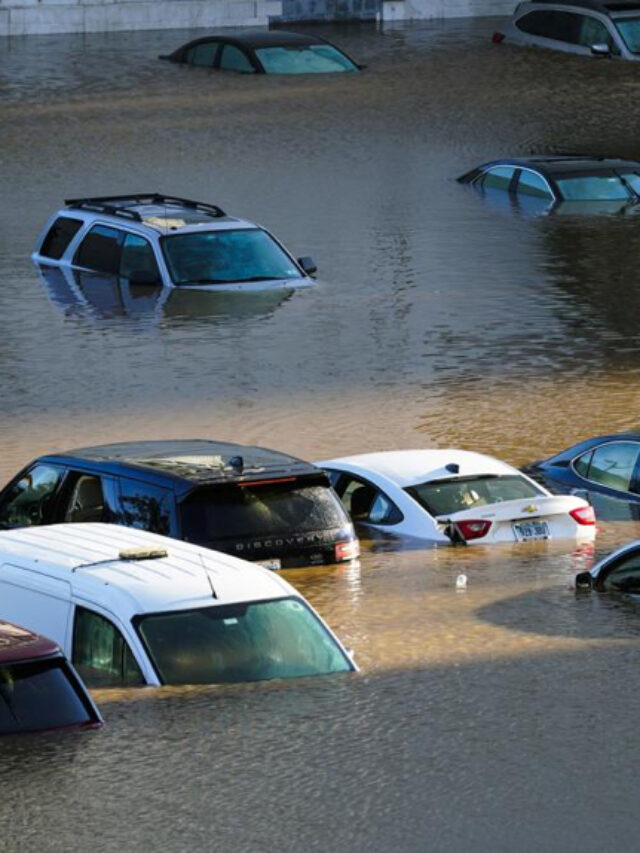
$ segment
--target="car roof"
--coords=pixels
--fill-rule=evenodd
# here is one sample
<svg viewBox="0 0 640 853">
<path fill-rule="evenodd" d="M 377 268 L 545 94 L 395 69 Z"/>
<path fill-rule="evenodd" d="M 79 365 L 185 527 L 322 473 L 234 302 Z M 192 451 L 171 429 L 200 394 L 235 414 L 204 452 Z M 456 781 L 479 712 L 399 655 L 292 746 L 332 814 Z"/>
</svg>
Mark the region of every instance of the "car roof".
<svg viewBox="0 0 640 853">
<path fill-rule="evenodd" d="M 20 661 L 25 661 L 61 653 L 57 644 L 51 640 L 15 624 L 0 619 L 0 664 L 13 663 Z"/>
<path fill-rule="evenodd" d="M 542 173 L 557 176 L 577 172 L 582 173 L 591 171 L 596 172 L 619 168 L 635 168 L 640 169 L 640 162 L 621 158 L 591 155 L 556 154 L 558 155 L 533 155 L 528 157 L 510 158 L 503 158 L 483 164 L 477 168 L 484 169 L 499 165 L 510 165 L 535 168 Z"/>
<path fill-rule="evenodd" d="M 520 472 L 505 463 L 491 457 L 478 453 L 456 449 L 421 449 L 413 450 L 389 451 L 356 455 L 316 463 L 330 469 L 333 464 L 341 464 L 360 471 L 378 474 L 404 488 L 435 480 L 487 474 L 510 475 Z M 447 470 L 446 465 L 459 465 L 459 472 Z"/>
<path fill-rule="evenodd" d="M 91 463 L 105 473 L 117 474 L 143 472 L 154 475 L 153 479 L 171 480 L 174 484 L 185 486 L 245 482 L 288 476 L 302 476 L 320 472 L 314 465 L 284 453 L 260 447 L 211 440 L 185 439 L 118 443 L 70 450 L 63 453 L 44 456 L 39 459 L 65 463 L 81 461 Z"/>
<path fill-rule="evenodd" d="M 603 0 L 567 0 L 567 2 L 558 2 L 558 0 L 530 0 L 531 7 L 552 5 L 557 6 L 568 6 L 595 11 L 611 17 L 611 13 L 636 11 L 640 12 L 640 0 L 628 0 L 628 2 L 603 2 Z"/>
<path fill-rule="evenodd" d="M 325 39 L 318 36 L 276 29 L 270 30 L 230 31 L 222 33 L 215 33 L 195 40 L 183 45 L 182 49 L 201 43 L 212 41 L 226 41 L 233 42 L 251 49 L 259 49 L 265 47 L 288 46 L 304 46 L 312 44 L 325 43 Z"/>
<path fill-rule="evenodd" d="M 163 235 L 206 230 L 228 230 L 232 228 L 256 228 L 255 224 L 226 214 L 220 207 L 214 204 L 153 192 L 151 193 L 136 193 L 117 196 L 85 197 L 64 200 L 66 207 L 58 212 L 59 216 L 67 216 L 72 212 L 81 212 L 84 217 L 107 218 L 121 226 L 123 221 L 146 227 Z"/>
<path fill-rule="evenodd" d="M 14 529 L 0 532 L 0 555 L 14 566 L 30 567 L 37 562 L 38 572 L 69 585 L 71 595 L 102 606 L 124 618 L 151 612 L 161 612 L 285 597 L 296 594 L 292 587 L 275 573 L 232 556 L 142 530 L 101 523 L 78 523 Z"/>
</svg>

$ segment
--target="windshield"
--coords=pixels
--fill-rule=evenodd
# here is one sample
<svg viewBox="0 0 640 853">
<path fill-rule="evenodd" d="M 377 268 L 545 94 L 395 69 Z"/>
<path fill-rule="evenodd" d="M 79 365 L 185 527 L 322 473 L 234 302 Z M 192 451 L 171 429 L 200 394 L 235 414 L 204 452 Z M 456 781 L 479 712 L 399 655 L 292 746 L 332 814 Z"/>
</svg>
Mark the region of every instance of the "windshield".
<svg viewBox="0 0 640 853">
<path fill-rule="evenodd" d="M 218 284 L 301 278 L 301 273 L 294 263 L 273 238 L 264 231 L 257 229 L 225 230 L 180 234 L 163 238 L 162 243 L 165 258 L 174 284 L 181 285 L 209 283 Z"/>
<path fill-rule="evenodd" d="M 542 490 L 520 475 L 485 475 L 476 477 L 467 477 L 433 481 L 416 486 L 409 487 L 405 490 L 413 497 L 433 516 L 447 515 L 477 507 L 513 500 L 524 500 L 545 494 Z"/>
<path fill-rule="evenodd" d="M 0 665 L 0 734 L 35 731 L 94 722 L 94 717 L 78 692 L 65 663 L 60 658 L 51 660 Z"/>
<path fill-rule="evenodd" d="M 628 188 L 619 176 L 613 174 L 579 176 L 556 179 L 557 184 L 564 199 L 568 201 L 589 200 L 627 200 L 635 197 L 634 193 Z"/>
<path fill-rule="evenodd" d="M 256 54 L 266 73 L 294 74 L 342 72 L 352 72 L 358 70 L 357 66 L 347 57 L 331 45 L 325 44 L 314 44 L 299 48 L 282 46 L 257 49 Z"/>
<path fill-rule="evenodd" d="M 253 486 L 237 485 L 198 489 L 181 505 L 181 513 L 184 538 L 191 542 L 205 544 L 225 539 L 308 533 L 334 529 L 348 526 L 349 522 L 341 503 L 329 485 L 319 485 L 293 480 Z"/>
<path fill-rule="evenodd" d="M 304 602 L 297 597 L 246 604 L 208 607 L 192 610 L 139 617 L 137 628 L 163 683 L 170 684 L 222 683 L 308 676 L 350 671 L 353 667 L 332 636 Z"/>
<path fill-rule="evenodd" d="M 640 53 L 640 17 L 632 17 L 628 18 L 622 18 L 614 19 L 614 23 L 618 30 L 625 44 L 630 52 L 635 53 Z"/>
</svg>

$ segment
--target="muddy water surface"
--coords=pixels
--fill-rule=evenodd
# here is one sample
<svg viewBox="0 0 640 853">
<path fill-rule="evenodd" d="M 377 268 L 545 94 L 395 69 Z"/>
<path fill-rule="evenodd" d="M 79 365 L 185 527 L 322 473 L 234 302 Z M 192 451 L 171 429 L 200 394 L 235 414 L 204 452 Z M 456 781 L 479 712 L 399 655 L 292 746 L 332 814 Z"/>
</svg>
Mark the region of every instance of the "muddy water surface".
<svg viewBox="0 0 640 853">
<path fill-rule="evenodd" d="M 369 68 L 361 76 L 287 79 L 226 76 L 171 66 L 154 59 L 197 33 L 172 32 L 14 39 L 0 43 L 2 203 L 0 207 L 0 474 L 3 479 L 40 452 L 102 441 L 194 435 L 260 443 L 314 458 L 362 450 L 437 445 L 481 449 L 521 465 L 588 435 L 638 426 L 640 357 L 636 263 L 639 221 L 633 216 L 527 216 L 507 206 L 491 208 L 452 180 L 473 165 L 503 154 L 568 151 L 640 156 L 637 67 L 490 44 L 495 20 L 377 30 L 373 27 L 322 29 Z M 359 676 L 251 686 L 98 692 L 108 726 L 94 735 L 29 739 L 0 747 L 4 850 L 132 849 L 329 850 L 603 850 L 636 846 L 636 776 L 640 615 L 629 605 L 573 594 L 572 575 L 617 544 L 640 536 L 638 523 L 603 519 L 595 552 L 566 545 L 400 551 L 391 543 L 365 543 L 361 565 L 288 573 L 357 654 Z M 86 280 L 44 282 L 29 260 L 37 231 L 65 197 L 157 190 L 209 200 L 271 228 L 297 255 L 311 254 L 320 266 L 318 285 L 304 292 L 256 296 L 160 294 Z M 455 577 L 463 570 L 469 579 L 467 591 L 455 591 Z"/>
</svg>

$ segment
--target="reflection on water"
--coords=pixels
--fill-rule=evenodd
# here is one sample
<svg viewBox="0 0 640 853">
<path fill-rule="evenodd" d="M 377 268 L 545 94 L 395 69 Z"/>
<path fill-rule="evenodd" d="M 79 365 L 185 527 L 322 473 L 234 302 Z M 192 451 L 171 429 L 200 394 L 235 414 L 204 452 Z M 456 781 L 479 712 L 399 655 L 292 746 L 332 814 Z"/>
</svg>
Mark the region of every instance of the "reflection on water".
<svg viewBox="0 0 640 853">
<path fill-rule="evenodd" d="M 635 426 L 640 408 L 640 344 L 637 332 L 636 220 L 634 216 L 516 216 L 495 211 L 453 180 L 472 165 L 500 156 L 569 150 L 639 157 L 640 119 L 630 107 L 638 83 L 633 63 L 597 63 L 564 54 L 491 45 L 496 22 L 481 19 L 378 30 L 374 27 L 318 28 L 370 68 L 360 75 L 253 79 L 171 66 L 154 58 L 199 33 L 169 32 L 10 39 L 0 45 L 3 207 L 0 211 L 0 358 L 2 478 L 41 452 L 117 440 L 198 436 L 264 444 L 312 459 L 392 447 L 451 446 L 484 451 L 521 465 L 588 437 Z M 50 737 L 0 744 L 4 785 L 0 810 L 10 850 L 121 848 L 209 849 L 214 842 L 234 850 L 506 850 L 631 849 L 636 845 L 635 786 L 637 755 L 628 720 L 637 718 L 638 614 L 634 608 L 571 592 L 572 576 L 612 548 L 640 534 L 640 523 L 623 513 L 603 520 L 595 552 L 547 543 L 515 548 L 396 549 L 388 542 L 366 543 L 360 565 L 286 573 L 356 653 L 360 676 L 237 687 L 100 693 L 107 727 L 88 736 Z M 273 229 L 297 256 L 313 255 L 323 276 L 317 287 L 292 294 L 167 294 L 80 274 L 37 272 L 29 258 L 38 230 L 63 198 L 146 190 L 210 200 Z M 460 571 L 469 577 L 466 591 L 454 588 Z"/>
</svg>

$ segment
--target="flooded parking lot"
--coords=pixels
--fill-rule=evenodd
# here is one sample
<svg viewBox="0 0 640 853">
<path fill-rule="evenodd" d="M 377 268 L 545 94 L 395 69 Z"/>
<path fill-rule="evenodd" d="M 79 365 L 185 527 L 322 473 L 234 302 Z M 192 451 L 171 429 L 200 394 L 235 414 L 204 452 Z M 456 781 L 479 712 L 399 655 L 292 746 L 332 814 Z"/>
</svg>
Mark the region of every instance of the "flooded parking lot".
<svg viewBox="0 0 640 853">
<path fill-rule="evenodd" d="M 16 38 L 0 45 L 1 138 L 0 349 L 2 480 L 38 453 L 104 441 L 197 436 L 264 444 L 312 459 L 366 450 L 435 445 L 479 449 L 521 465 L 587 436 L 637 426 L 640 362 L 635 263 L 640 223 L 634 215 L 526 217 L 511 209 L 490 207 L 452 179 L 477 164 L 504 154 L 584 151 L 640 158 L 640 120 L 630 107 L 640 84 L 636 66 L 490 44 L 497 21 L 477 20 L 377 30 L 372 26 L 319 29 L 369 68 L 362 75 L 294 78 L 224 76 L 155 61 L 191 36 L 188 32 Z M 618 544 L 640 536 L 638 522 L 604 518 L 594 553 L 566 545 L 397 551 L 390 542 L 367 542 L 360 565 L 286 573 L 356 653 L 360 675 L 251 686 L 95 692 L 108 726 L 90 736 L 48 737 L 2 744 L 3 795 L 0 810 L 11 850 L 114 849 L 161 843 L 170 851 L 221 845 L 233 850 L 601 850 L 635 846 L 634 782 L 638 751 L 628 723 L 636 717 L 640 615 L 631 605 L 573 594 L 572 575 Z M 271 228 L 296 255 L 312 255 L 319 264 L 319 283 L 309 290 L 265 295 L 166 294 L 79 278 L 44 280 L 29 260 L 37 232 L 65 197 L 157 190 L 210 201 Z M 454 587 L 460 571 L 469 577 L 465 592 Z"/>
</svg>

